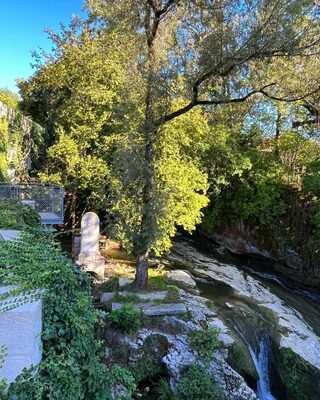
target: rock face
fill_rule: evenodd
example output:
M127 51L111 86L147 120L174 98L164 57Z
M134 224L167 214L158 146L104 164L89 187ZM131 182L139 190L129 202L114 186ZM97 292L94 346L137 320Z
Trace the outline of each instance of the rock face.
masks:
M260 236L262 235L257 235L254 229L250 231L247 227L241 226L232 228L227 227L221 232L210 235L211 238L225 248L235 254L243 254L267 258L276 262L275 268L284 275L297 282L320 287L320 268L316 266L308 268L308 273L305 272L306 266L300 254L295 250L288 246L276 246L270 243L272 238L272 233L266 233L263 240ZM264 239L270 237L269 241Z
M170 309L173 305L165 304L159 305L167 314L150 321L148 325L138 331L134 337L108 331L105 334L107 342L113 341L112 346L106 348L107 357L112 359L112 349L129 348L129 358L131 362L139 363L145 357L144 350L146 343L152 341L152 352L160 355L162 364L170 378L170 383L173 389L177 387L182 376L185 372L186 368L198 360L198 353L189 344L188 338L191 331L212 327L220 329L219 339L222 344L222 348L214 353L214 359L210 364L209 370L229 400L257 400L255 393L247 385L242 377L228 365L226 360L229 352L228 348L234 344L234 340L230 335L228 328L206 304L206 299L189 293L180 288L179 293L182 304L175 304L175 308L183 306L188 312L188 318L182 318L178 315L170 315ZM152 316L161 314L148 314Z
M200 253L194 248L185 243L174 245L171 258L174 263L175 259L180 265L182 261L188 259L188 266L194 275L207 280L222 282L234 289L236 293L255 301L258 306L272 312L279 328L274 334L280 348L290 348L303 359L320 371L320 339L314 332L299 312L285 305L283 301L262 284L249 275L246 274L234 266L229 264L218 262Z

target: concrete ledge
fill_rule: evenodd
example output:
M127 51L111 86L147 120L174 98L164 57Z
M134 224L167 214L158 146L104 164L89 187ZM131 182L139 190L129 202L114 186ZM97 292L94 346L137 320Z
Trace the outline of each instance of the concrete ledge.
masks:
M13 304L18 304L17 307L4 311L6 305L2 302L0 310L0 346L6 346L8 354L5 358L3 366L0 370L0 380L5 378L9 384L14 381L24 368L28 368L39 363L42 357L42 345L41 341L42 323L42 301L38 300L32 301L32 293L25 296L10 297L4 301L10 301L9 307ZM4 294L15 288L14 287L0 287L0 294ZM22 300L25 303L21 304Z

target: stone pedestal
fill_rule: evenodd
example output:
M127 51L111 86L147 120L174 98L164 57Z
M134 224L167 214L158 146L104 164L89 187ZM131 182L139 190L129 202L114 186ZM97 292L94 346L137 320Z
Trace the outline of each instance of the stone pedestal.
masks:
M96 214L92 212L87 212L83 217L81 223L81 236L80 253L78 258L77 263L83 270L94 273L97 278L102 279L104 278L105 260L101 255L99 249L100 227L100 223L99 218Z

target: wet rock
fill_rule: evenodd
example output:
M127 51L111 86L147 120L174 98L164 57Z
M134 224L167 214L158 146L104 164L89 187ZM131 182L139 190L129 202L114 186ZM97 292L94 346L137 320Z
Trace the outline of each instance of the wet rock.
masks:
M237 294L244 296L256 302L257 305L272 312L278 328L275 332L275 338L278 342L280 348L290 348L298 355L317 369L320 370L320 338L316 335L312 329L304 320L303 316L297 311L286 305L279 297L274 294L264 285L251 276L246 274L233 265L219 262L198 252L195 248L185 243L174 244L172 256L174 260L179 259L181 263L183 259L187 259L190 270L195 275L210 280L222 282L234 289Z

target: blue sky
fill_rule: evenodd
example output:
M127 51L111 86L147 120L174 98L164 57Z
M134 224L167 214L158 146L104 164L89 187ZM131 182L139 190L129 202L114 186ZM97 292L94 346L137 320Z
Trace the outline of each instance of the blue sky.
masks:
M38 49L40 47L49 50L52 44L44 31L47 27L58 31L60 22L68 24L71 19L73 14L81 15L82 4L82 0L0 0L1 5L0 28L0 88L6 87L12 90L17 91L15 84L16 78L25 78L31 75L33 71L30 65L32 61L31 52Z

